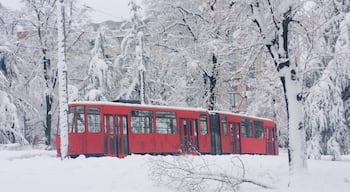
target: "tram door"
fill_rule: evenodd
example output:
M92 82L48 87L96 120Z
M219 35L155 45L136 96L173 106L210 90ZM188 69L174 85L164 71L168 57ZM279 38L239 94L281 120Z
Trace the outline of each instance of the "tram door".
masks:
M235 154L239 154L241 153L240 138L240 125L241 124L237 123L230 122L229 124L231 139L232 153Z
M127 129L128 131L127 120L127 116L121 115L104 115L104 120L105 146L105 154L109 156L125 157L128 153L129 151L128 138L128 134Z
M180 119L180 147L181 153L198 153L198 133L197 124L196 120L192 119Z
M274 135L273 128L266 127L265 129L265 133L267 145L267 154L272 155L276 154L275 149Z

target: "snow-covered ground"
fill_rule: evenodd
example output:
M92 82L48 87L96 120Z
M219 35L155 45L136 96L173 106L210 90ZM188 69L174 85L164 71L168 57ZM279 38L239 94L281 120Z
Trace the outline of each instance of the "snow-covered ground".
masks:
M0 147L0 191L22 192L27 191L35 191L39 192L44 191L56 192L69 191L99 192L120 191L124 192L129 191L152 192L179 191L168 186L158 183L151 171L153 163L158 160L167 161L179 161L206 162L207 165L216 165L217 168L223 170L232 170L232 162L235 164L237 157L233 155L219 156L166 156L132 155L122 159L108 157L92 158L79 157L75 159L61 160L55 156L55 151L50 151L28 148L24 150L17 150ZM346 192L350 191L350 156L343 156L341 161L331 161L326 158L322 160L308 160L308 172L303 175L298 177L298 185L289 191L302 192L324 192L329 191ZM257 186L250 184L243 184L238 191L287 191L289 180L287 154L282 152L279 156L242 155L238 157L244 162L245 171L245 177L269 185L275 189L263 189ZM206 191L212 190L209 186Z

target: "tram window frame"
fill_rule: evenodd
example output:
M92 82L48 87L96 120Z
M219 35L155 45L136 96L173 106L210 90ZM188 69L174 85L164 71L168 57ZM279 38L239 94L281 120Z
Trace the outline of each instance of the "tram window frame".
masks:
M132 133L141 134L149 134L153 133L153 111L149 110L131 110L131 129Z
M203 114L200 114L200 134L203 135L207 135L208 133L208 126L207 115Z
M74 121L73 119L74 126L71 133L85 133L85 121L86 121L85 117L85 113L84 106L76 106L74 110Z
M88 108L87 112L88 122L88 132L91 133L97 133L101 132L101 116L100 109L98 108Z
M252 124L251 120L249 119L242 119L241 124L242 136L246 138L251 138L253 137Z
M69 106L67 115L68 119L68 127L69 133L72 133L74 128L73 126L74 118L75 107L73 107Z
M264 129L263 122L259 121L255 121L253 122L254 128L254 137L256 138L260 138L260 139L264 138Z
M176 134L177 132L176 113L174 112L156 111L156 133L161 134Z
M226 136L228 135L227 122L227 118L226 117L222 117L221 119L221 123L222 127L223 135Z
M193 132L194 136L197 136L198 134L197 121L198 120L194 119L190 121L193 121L191 123L193 124L193 128L194 134Z

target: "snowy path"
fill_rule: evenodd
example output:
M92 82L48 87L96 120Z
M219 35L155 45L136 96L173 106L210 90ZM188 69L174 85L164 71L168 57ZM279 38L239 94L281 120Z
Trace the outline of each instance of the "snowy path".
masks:
M39 150L14 151L0 150L0 191L7 191L16 192L31 191L44 192L48 191L52 192L67 191L101 192L134 191L151 192L178 191L158 184L150 178L150 165L155 158L171 159L184 157L161 157L133 155L123 159L118 159L109 157L97 158L88 158L80 157L73 159L63 161L55 157L55 152ZM291 191L297 192L307 192L311 191L320 192L332 191L343 192L348 192L350 187L350 159L348 155L344 160L335 162L326 160L318 161L308 160L309 169L308 173L298 178L301 184ZM239 191L286 191L288 183L288 174L287 157L285 153L278 156L264 156L244 155L240 156L245 165L247 177L261 181L273 185L276 189L271 190L261 189L250 184L244 184ZM228 167L233 156L209 156L193 157L194 162L203 157L207 162L216 164L222 168Z

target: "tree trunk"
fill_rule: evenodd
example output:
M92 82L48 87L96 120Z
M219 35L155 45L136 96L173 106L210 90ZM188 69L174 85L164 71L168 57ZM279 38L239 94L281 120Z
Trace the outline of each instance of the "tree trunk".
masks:
M349 85L343 90L342 94L342 98L344 105L344 111L345 125L346 125L348 130L349 130L344 137L345 142L343 143L341 147L342 147L343 151L347 153L350 152L350 142L346 142L350 140L350 85Z
M50 68L51 70L50 63L50 59L48 59L46 53L46 49L44 48L42 48L43 60L44 78L46 86L45 89L46 89L45 93L46 115L45 137L46 139L45 144L47 145L51 145L51 131L52 125L51 127L52 119L52 114L51 110L52 108L52 104L53 98L51 94L50 83L51 78L50 75ZM40 40L41 38L41 29L40 28L38 29Z
M283 88L288 120L288 135L289 135L287 144L288 148L288 156L290 172L293 176L297 172L304 172L307 167L306 158L306 142L304 126L304 116L302 102L302 83L298 76L296 68L297 68L296 63L291 63L289 56L289 41L288 43L289 25L292 20L292 7L288 7L290 8L284 12L281 24L279 25L275 24L276 29L275 33L277 34L273 40L272 38L271 44L265 44L273 60L281 81ZM253 20L259 28L260 26L257 20Z
M141 104L145 104L145 72L146 70L143 61L143 34L142 32L138 32L138 38L139 42L138 49L139 49L137 55L138 53L138 64L139 64L138 68L139 72L140 94L140 100Z
M288 156L289 161L290 173L293 174L297 172L303 172L307 168L306 159L306 142L304 126L303 120L304 116L302 102L302 84L298 76L295 63L291 64L288 52L288 47L289 43L288 41L289 25L292 19L291 16L291 6L284 14L281 30L282 30L281 37L279 43L280 46L283 45L283 51L279 53L278 57L280 61L277 66L277 70L280 74L281 80L283 87L286 104L287 113L288 119Z
M58 69L58 81L59 85L58 89L59 101L59 125L60 129L61 147L61 158L63 159L68 157L68 113L67 115L68 109L67 74L66 56L65 51L66 51L65 38L65 21L64 0L59 0L57 8L58 26L58 65L57 63Z
M51 129L52 115L51 111L52 105L52 100L53 100L52 96L48 93L47 92L45 97L46 103L46 120L45 135L46 139L45 144L47 145L51 145Z
M47 145L51 145L51 132L52 124L51 126L52 120L52 111L51 113L53 97L52 92L53 87L51 86L51 82L52 78L50 73L51 67L50 60L47 55L47 47L46 42L44 39L44 34L46 34L42 32L42 27L41 23L45 22L43 20L42 22L41 12L38 7L35 7L34 10L36 13L37 20L40 24L36 26L36 29L40 44L40 46L42 54L42 60L45 85L45 102L46 108L45 117L46 115L45 124L45 144Z
M215 108L215 98L216 96L215 91L217 80L218 73L217 66L217 58L215 54L213 52L212 59L212 72L210 76L207 72L204 72L204 81L205 87L207 83L207 78L209 81L209 90L206 88L206 92L205 95L209 95L207 102L208 102L208 110L214 110Z
M290 171L292 175L296 172L302 172L307 167L306 160L306 147L305 132L303 124L303 112L301 92L301 84L294 76L296 75L292 72L288 75L287 67L285 70L287 74L280 79L284 88L284 93L286 104L287 113L288 119L288 134L289 136L287 146L288 144L288 156Z

